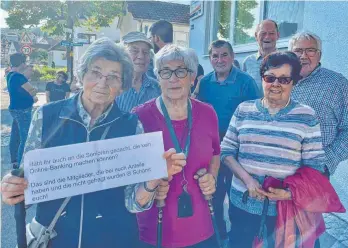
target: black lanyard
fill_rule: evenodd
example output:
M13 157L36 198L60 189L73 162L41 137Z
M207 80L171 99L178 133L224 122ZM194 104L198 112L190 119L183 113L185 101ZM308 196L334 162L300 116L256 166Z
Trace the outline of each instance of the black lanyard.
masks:
M185 154L187 160L189 151L190 145L191 140L190 139L192 127L192 113L191 104L189 100L188 101L187 105L188 125L188 133L185 145L183 150L181 147L179 141L176 135L170 118L166 107L163 101L162 97L160 97L160 105L165 119L166 125L170 133L171 138L174 145L177 153L182 152Z

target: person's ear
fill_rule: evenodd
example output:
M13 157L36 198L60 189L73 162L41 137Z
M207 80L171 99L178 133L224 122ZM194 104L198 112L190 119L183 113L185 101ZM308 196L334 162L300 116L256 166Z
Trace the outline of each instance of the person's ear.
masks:
M154 43L158 43L161 39L160 38L158 35L154 35Z

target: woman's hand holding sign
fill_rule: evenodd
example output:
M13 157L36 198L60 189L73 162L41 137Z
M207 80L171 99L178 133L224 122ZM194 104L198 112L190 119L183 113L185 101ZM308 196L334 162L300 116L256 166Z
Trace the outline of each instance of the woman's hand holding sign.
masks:
M183 168L186 164L186 157L184 153L176 153L176 150L173 148L171 148L165 152L163 156L166 160L167 164L168 176L168 180L171 181L173 176L176 174L180 173L183 169Z
M1 188L2 198L3 202L10 205L14 205L24 200L24 190L27 188L28 184L27 180L23 178L15 176L10 173L6 174L1 182Z

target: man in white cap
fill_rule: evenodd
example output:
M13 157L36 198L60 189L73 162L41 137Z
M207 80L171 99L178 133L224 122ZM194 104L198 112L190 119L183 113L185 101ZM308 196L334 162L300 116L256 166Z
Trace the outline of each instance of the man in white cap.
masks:
M134 75L133 79L132 88L126 91L116 98L117 105L122 111L129 112L135 107L148 101L160 95L161 91L158 83L155 79L148 76L146 74L150 63L151 49L153 49L153 45L144 33L138 32L131 32L122 37L122 41L126 47L133 62L134 66Z

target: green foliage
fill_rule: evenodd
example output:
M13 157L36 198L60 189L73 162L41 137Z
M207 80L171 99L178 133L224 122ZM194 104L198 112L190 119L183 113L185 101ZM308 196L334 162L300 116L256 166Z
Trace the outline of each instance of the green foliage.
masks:
M44 82L53 81L56 77L56 75L58 71L62 71L67 72L67 68L66 67L62 68L53 68L46 66L35 66L31 77L31 81L40 81Z
M46 50L42 49L37 49L33 51L30 56L30 60L34 62L34 63L43 64L47 64L48 58L48 52Z
M99 29L101 27L106 27L110 25L116 16L122 15L123 1L63 1L24 1L17 0L13 1L1 1L1 8L8 11L8 16L6 20L7 25L12 29L23 29L26 25L31 27L41 25L41 30L46 32L50 35L64 35L64 27L68 27L68 19L72 20L75 27L80 26L84 26L90 31Z
M251 42L255 40L254 36L250 36L246 31L252 28L254 23L255 19L251 11L258 7L258 3L254 0L238 0L240 1L236 1L236 14L234 32L234 44L243 44Z
M229 39L230 35L230 28L231 8L231 0L220 0L219 3L220 18L218 22L218 32L217 37L220 39L224 38L225 39Z

